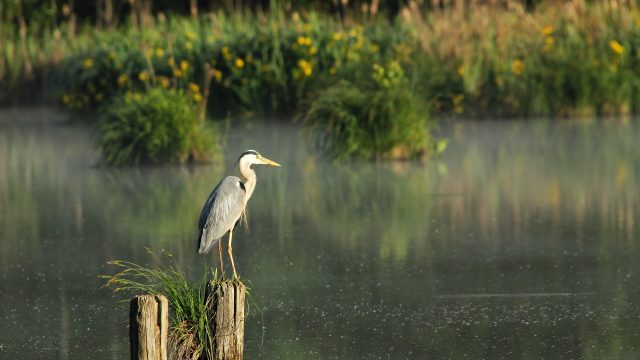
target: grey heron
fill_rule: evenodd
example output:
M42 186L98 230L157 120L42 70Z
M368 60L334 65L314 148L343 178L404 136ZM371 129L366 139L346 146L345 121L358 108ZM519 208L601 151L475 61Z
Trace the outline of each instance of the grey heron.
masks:
M235 277L237 277L235 266L232 254L232 241L233 231L240 218L244 215L247 203L254 191L256 184L256 174L250 165L257 164L276 166L281 165L262 156L256 150L245 150L238 159L237 164L241 178L234 176L227 176L218 183L209 196L202 209L199 221L198 253L207 254L217 241L220 259L220 267L223 272L222 246L220 239L229 232L228 251Z

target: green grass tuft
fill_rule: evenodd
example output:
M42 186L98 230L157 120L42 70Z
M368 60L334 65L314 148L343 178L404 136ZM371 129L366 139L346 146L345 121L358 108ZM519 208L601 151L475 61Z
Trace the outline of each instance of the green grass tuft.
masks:
M213 343L213 335L208 319L207 313L210 306L206 301L206 289L209 282L221 283L225 281L216 270L211 268L203 272L203 277L195 281L190 281L178 265L174 257L166 253L162 258L149 251L157 267L147 267L126 261L119 260L108 262L122 270L114 275L107 275L99 276L107 281L104 287L109 287L115 292L158 294L166 296L169 302L170 310L170 329L169 334L170 350L177 359L197 359L212 347L205 345Z
M429 118L427 111L416 97L402 68L398 62L392 61L385 65L373 64L368 73L368 79L361 79L356 83L349 81L341 81L318 92L304 116L304 121L317 140L318 147L335 159L357 158L370 160L387 159L404 159L422 157L426 153L431 142L428 128Z
M104 106L99 129L100 144L105 162L112 165L151 163L156 164L165 162L182 163L189 161L205 161L211 159L216 142L216 134L213 128L199 120L199 114L196 104L180 90L155 87L141 93L125 93Z

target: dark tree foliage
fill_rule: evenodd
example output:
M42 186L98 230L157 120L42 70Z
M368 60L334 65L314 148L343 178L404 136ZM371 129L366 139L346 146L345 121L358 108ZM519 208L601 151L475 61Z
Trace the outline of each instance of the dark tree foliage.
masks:
M240 11L267 11L276 8L288 11L300 11L311 10L322 11L343 18L350 14L357 14L367 10L373 15L382 15L392 19L411 0L221 0L100 0L92 1L70 0L13 0L0 2L0 20L6 23L18 24L23 17L28 24L37 24L45 26L56 25L63 21L71 19L78 22L104 25L109 26L115 25L127 19L130 15L144 12L148 15L156 15L160 13L186 16L221 10L229 12ZM427 10L433 7L443 8L450 5L452 1L440 0L438 1L416 1ZM528 8L532 8L540 0L522 0Z

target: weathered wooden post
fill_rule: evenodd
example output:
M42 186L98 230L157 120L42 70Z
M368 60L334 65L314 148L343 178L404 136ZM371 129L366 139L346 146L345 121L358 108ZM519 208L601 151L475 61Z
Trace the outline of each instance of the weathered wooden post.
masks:
M132 360L167 360L168 315L168 301L166 297L162 295L140 295L132 299L130 303L130 347Z
M206 298L209 306L209 321L211 328L211 333L214 334L213 344L210 344L211 348L207 352L207 360L243 360L244 334L244 313L246 286L240 282L221 282L210 281L207 287L207 294Z

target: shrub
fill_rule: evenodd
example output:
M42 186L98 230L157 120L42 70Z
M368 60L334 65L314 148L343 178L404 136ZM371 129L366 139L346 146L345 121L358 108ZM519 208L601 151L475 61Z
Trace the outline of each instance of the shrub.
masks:
M153 87L143 93L135 93L129 92L116 97L103 108L104 113L99 128L100 144L105 162L113 165L172 162L181 163L188 161L206 161L210 159L215 149L215 131L199 120L199 113L195 102L180 90Z
M420 105L420 101L415 95L399 63L391 60L385 67L374 63L368 81L361 80L356 83L349 81L341 81L318 92L304 116L304 121L317 140L317 145L332 158L341 159L351 158L372 159L405 159L425 156L430 140L427 111Z

